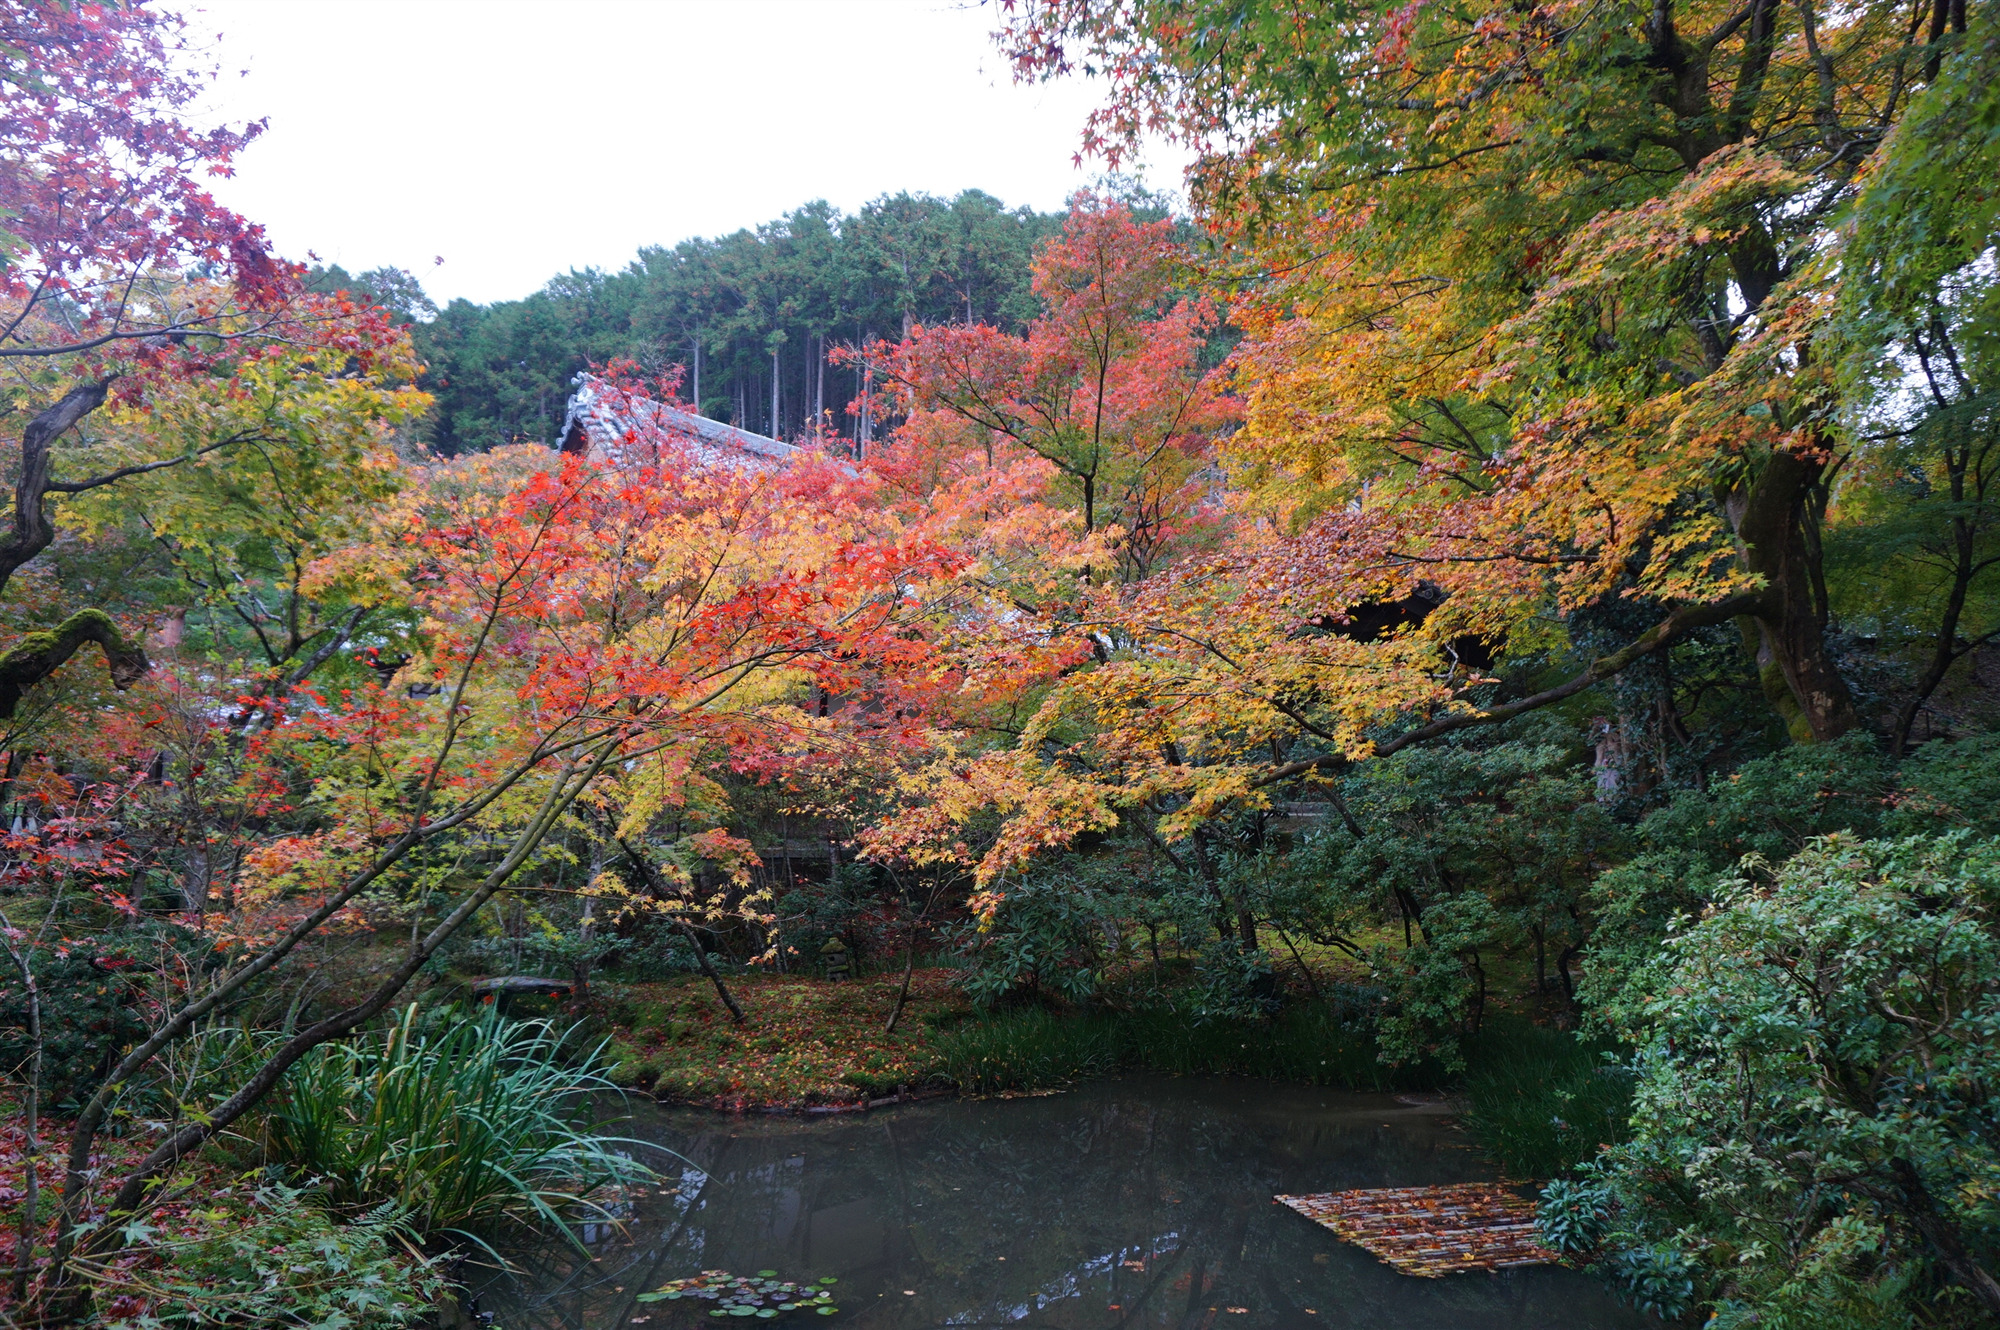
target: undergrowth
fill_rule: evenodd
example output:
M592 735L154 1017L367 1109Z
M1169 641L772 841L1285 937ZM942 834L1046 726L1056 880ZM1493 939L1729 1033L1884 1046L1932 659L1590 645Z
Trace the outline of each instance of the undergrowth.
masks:
M1042 1089L1112 1072L1139 1070L1178 1075L1245 1075L1361 1090L1423 1087L1437 1080L1429 1069L1392 1068L1378 1061L1375 1040L1366 1029L1344 1021L1326 1006L1299 1004L1268 1020L1195 1022L1182 1013L1167 1009L1061 1015L1042 1009L1023 1010L965 1022L934 1037L937 1073L967 1093L986 1094Z
M1492 1023L1469 1047L1469 1067L1462 1086L1466 1106L1460 1118L1484 1149L1509 1175L1522 1178L1554 1178L1597 1155L1601 1147L1624 1139L1631 1098L1631 1078L1620 1065L1607 1061L1604 1049L1567 1033L1517 1019Z

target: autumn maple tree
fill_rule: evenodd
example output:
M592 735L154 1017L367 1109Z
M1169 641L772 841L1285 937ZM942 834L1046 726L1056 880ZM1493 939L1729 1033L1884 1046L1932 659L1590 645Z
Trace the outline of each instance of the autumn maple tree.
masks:
M627 452L645 463L554 458L538 448L467 460L408 487L373 542L328 554L307 579L373 579L378 589L397 588L420 622L392 679L326 698L297 683L258 702L270 716L253 740L280 776L271 798L316 802L317 823L263 837L243 854L240 878L204 923L231 958L223 970L158 1010L149 1031L119 1057L80 1112L71 1140L56 1250L56 1275L74 1258L88 1216L142 1209L155 1179L255 1105L308 1050L377 1016L454 933L537 863L552 833L577 813L609 819L602 837L684 882L682 864L748 853L714 822L715 773L769 774L858 729L878 745L920 732L925 696L903 667L922 651L935 595L949 596L963 559L921 531L880 521L837 463L760 473L709 457L669 430L635 431ZM383 890L416 891L422 919L388 972L360 999L311 1021L271 1048L212 1111L174 1131L103 1195L86 1161L119 1089L231 999ZM435 888L419 865L469 843L502 847L483 871ZM816 716L811 700L830 691L893 700L895 711Z
M65 502L210 457L236 457L271 435L270 422L238 421L191 434L169 430L113 457L87 437L108 401L130 409L201 382L212 395L238 375L246 392L275 375L368 378L399 343L380 313L303 290L303 267L273 257L260 229L214 201L207 187L261 127L197 129L185 117L207 84L177 17L141 6L47 3L8 4L0 14L6 101L0 131L0 360L8 371L5 392L20 440L9 529L0 541L0 589L56 540ZM143 648L98 607L85 607L32 624L38 630L0 654L0 713L89 641L103 648L115 682L128 685L149 667ZM266 364L270 357L291 357L283 370Z
M1039 459L1051 473L1047 499L1076 509L1086 536L1103 532L1122 581L1141 580L1214 530L1219 508L1213 473L1213 438L1231 421L1231 403L1206 352L1218 318L1213 300L1190 290L1195 274L1170 220L1140 221L1125 203L1078 195L1058 235L1037 250L1031 287L1045 308L1020 337L984 323L914 326L902 341L865 347L853 356L876 375L883 401L875 410L902 420L889 441L888 467L922 476L943 467Z
M1248 423L1227 447L1231 475L1289 535L1242 548L1158 602L1161 645L1222 609L1218 583L1240 590L1226 628L1181 649L1176 669L1244 702L1197 729L1234 750L1235 793L1567 699L1712 625L1741 625L1769 699L1798 739L1828 740L1859 723L1849 687L1828 648L1827 532L1841 481L1869 445L1842 412L1838 245L1845 209L1867 189L1867 161L1954 49L1966 17L1948 1L1828 12L1777 3L1459 11L1419 4L1333 24L1313 5L1172 3L1017 5L1004 39L1031 77L1087 64L1110 75L1112 96L1094 122L1097 146L1114 152L1150 129L1177 134L1197 150L1197 206L1244 270L1239 371ZM1590 644L1576 673L1488 695L1486 659L1528 660ZM1357 611L1388 604L1410 607L1393 631L1357 628ZM1261 738L1269 760L1247 764Z

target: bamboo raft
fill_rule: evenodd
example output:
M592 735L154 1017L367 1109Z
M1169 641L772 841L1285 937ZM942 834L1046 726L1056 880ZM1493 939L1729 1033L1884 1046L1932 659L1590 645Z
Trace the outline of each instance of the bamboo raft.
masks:
M1557 1262L1558 1258L1537 1242L1536 1205L1501 1184L1478 1183L1416 1188L1375 1189L1305 1195L1281 1195L1273 1198L1406 1274L1432 1278L1463 1271L1489 1271Z

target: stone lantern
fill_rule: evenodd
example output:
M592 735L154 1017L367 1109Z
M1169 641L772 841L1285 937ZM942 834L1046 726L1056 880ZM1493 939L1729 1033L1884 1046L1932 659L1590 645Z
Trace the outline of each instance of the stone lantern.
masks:
M843 980L849 976L850 958L847 947L837 935L832 938L821 948L820 953L828 980Z

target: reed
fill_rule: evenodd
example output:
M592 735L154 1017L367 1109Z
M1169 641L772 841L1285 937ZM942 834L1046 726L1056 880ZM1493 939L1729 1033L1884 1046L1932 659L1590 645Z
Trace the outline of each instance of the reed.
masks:
M1321 1004L1298 1004L1270 1020L1194 1022L1171 1009L1061 1014L1042 1009L1018 1011L963 1023L934 1037L939 1073L967 1093L986 1094L1047 1088L1121 1070L1141 1070L1180 1075L1245 1075L1362 1090L1413 1088L1435 1079L1425 1068L1389 1068L1377 1059L1374 1038Z
M265 1118L266 1143L273 1155L317 1181L335 1206L372 1209L387 1205L422 1232L473 1235L511 1226L538 1225L575 1239L572 1220L612 1218L606 1190L649 1179L653 1172L624 1150L645 1144L601 1135L591 1129L601 1094L615 1090L604 1074L601 1044L577 1056L570 1034L545 1021L507 1021L490 1012L426 1032L414 1004L379 1038L319 1046L290 1070Z
M1463 1089L1465 1108L1460 1119L1479 1141L1483 1150L1515 1178L1554 1178L1595 1157L1601 1146L1625 1139L1631 1100L1631 1078L1620 1065L1606 1061L1603 1049L1572 1034L1515 1020L1492 1025L1472 1044Z

